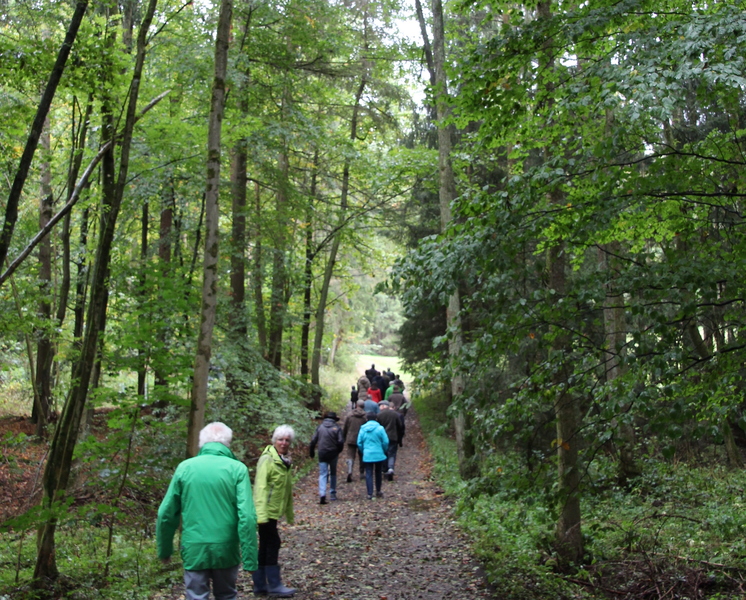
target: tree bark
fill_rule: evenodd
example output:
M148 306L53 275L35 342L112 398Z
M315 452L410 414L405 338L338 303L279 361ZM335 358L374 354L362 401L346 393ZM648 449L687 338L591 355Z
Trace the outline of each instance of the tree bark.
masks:
M233 6L231 0L221 0L216 36L214 73L208 131L208 147L205 195L205 245L203 259L203 275L200 325L195 358L192 390L188 424L187 457L197 455L199 432L204 424L213 331L217 306L217 293L219 246L219 213L218 209L220 174L221 150L220 146L225 98L225 84L230 30Z
M39 269L40 299L38 309L38 316L43 325L37 332L36 392L38 396L38 402L34 404L32 419L36 424L36 435L43 438L52 402L52 364L54 353L53 344L50 334L52 323L52 245L48 235L40 244L38 253ZM42 134L41 141L44 152L41 167L42 178L41 182L42 194L39 216L39 228L43 229L52 217L53 197L49 159L51 148L48 123Z
M264 281L263 268L263 253L261 221L262 208L261 205L261 189L258 181L255 185L255 202L254 221L255 223L253 233L254 238L253 265L253 283L256 325L260 352L266 359L267 353L267 333L265 312L263 294L263 285Z
M313 224L314 204L316 199L318 174L318 148L314 153L314 158L312 170L309 203L307 207L306 220L305 258L304 267L304 282L303 321L301 333L300 366L300 374L304 382L308 382L309 368L309 344L312 309L313 273L313 261L316 254L313 248Z
M138 342L139 346L137 350L138 354L137 389L137 394L144 400L146 393L147 365L148 359L148 352L144 338L144 332L146 328L147 315L146 311L148 303L146 288L147 282L147 265L148 243L149 215L149 204L146 200L142 205L141 214L141 228L140 269L139 288L138 293L140 297L140 314L139 318L142 323Z
M566 332L560 330L554 337L550 351L555 358L553 385L557 391L553 407L556 421L558 468L558 518L555 529L555 539L559 560L562 566L566 567L573 563L578 564L583 555L579 483L580 479L579 456L581 421L578 399L568 385L568 365L565 357L569 354L570 340ZM558 300L564 297L566 290L567 259L563 240L558 240L548 251L549 286ZM555 68L552 54L553 39L549 38L544 41L539 61L539 72L550 73ZM552 0L542 0L537 7L537 18L547 21L551 18ZM538 83L548 95L547 106L551 109L554 102L552 97L553 85L550 78ZM559 207L563 202L563 194L555 187L549 194L549 204ZM545 146L544 159L548 158L550 149Z
M278 157L278 174L279 178L276 196L276 215L277 219L274 238L272 280L269 314L268 357L270 362L276 369L281 370L282 366L282 345L287 304L285 300L286 288L288 284L287 277L286 252L287 238L286 230L287 222L289 175L289 161L288 150L285 146ZM289 92L283 102L286 112L289 102Z
M453 133L453 126L446 123L450 113L446 70L445 29L442 0L432 0L433 24L433 62L434 72L431 77L435 84L435 103L438 122L439 186L441 228L444 233L452 219L451 204L456 196L455 180L451 160ZM457 364L457 358L462 348L462 330L460 314L460 295L457 287L449 297L446 313L448 332L448 350L452 373L450 389L452 401L458 399L464 391L463 376ZM454 418L454 423L461 478L470 479L479 474L474 460L475 450L470 434L470 416L461 410Z

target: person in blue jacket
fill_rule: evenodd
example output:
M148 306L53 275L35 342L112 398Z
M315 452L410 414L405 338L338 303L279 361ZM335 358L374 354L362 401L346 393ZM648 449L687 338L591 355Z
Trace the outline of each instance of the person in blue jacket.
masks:
M362 454L365 471L367 495L369 500L373 499L373 479L375 471L375 483L376 497L380 498L384 496L381 490L383 465L387 462L387 452L389 441L386 431L376 420L376 415L368 413L366 416L367 422L361 426L357 440L357 445Z

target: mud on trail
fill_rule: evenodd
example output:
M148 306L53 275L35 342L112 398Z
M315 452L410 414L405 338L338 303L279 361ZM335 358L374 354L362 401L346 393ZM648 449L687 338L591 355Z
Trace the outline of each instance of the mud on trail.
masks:
M493 598L478 564L471 556L467 539L454 523L450 505L430 476L431 458L426 448L416 416L410 410L403 447L398 452L394 482L384 479L382 489L385 497L368 500L364 478L359 478L357 460L353 470L353 482L346 483L346 461L341 455L338 470L337 501L319 505L317 467L295 484L295 526L280 521L281 548L280 559L285 586L297 588L296 599L373 600L477 600ZM239 577L239 598L253 598L250 573L242 572ZM163 600L183 598L183 587L173 589L170 596L160 596Z

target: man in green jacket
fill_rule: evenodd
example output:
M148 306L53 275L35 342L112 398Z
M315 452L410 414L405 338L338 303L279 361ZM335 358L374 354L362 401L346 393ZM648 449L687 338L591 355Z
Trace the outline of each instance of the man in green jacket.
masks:
M173 554L173 536L181 521L181 549L187 600L205 600L209 597L211 580L215 600L234 600L237 595L236 584L240 562L246 571L255 571L257 567L256 515L248 470L244 464L237 460L229 448L233 433L224 423L208 424L200 433L198 455L181 463L177 468L158 511L156 530L158 554L162 561L167 562Z

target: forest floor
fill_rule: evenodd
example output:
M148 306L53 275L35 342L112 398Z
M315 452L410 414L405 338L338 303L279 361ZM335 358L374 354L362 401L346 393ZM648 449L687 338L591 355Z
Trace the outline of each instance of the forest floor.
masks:
M358 476L358 465L356 460L352 483L346 483L346 461L340 457L337 492L338 501L319 505L317 467L295 485L295 525L279 524L282 543L280 558L285 586L297 588L296 599L372 600L476 600L493 598L479 564L471 557L468 540L455 524L450 504L430 475L431 460L415 415L409 412L404 446L399 450L394 481L383 480L384 497L367 500L365 481ZM239 577L239 598L253 598L250 574L242 572ZM185 597L182 585L154 597L158 600L179 600Z

